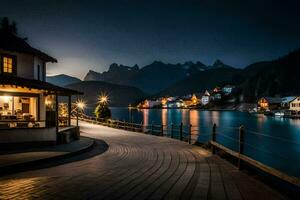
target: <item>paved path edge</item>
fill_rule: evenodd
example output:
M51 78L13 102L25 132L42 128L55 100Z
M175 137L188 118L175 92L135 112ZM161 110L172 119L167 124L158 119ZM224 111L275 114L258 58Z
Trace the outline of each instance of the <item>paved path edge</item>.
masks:
M96 144L96 142L95 140L90 138L92 140L91 144L88 145L77 150L72 152L68 152L62 155L58 155L46 158L39 159L31 161L20 163L10 165L6 166L0 167L0 177L15 173L21 172L29 170L33 166L45 163L45 162L49 162L54 161L61 160L84 153L93 149Z

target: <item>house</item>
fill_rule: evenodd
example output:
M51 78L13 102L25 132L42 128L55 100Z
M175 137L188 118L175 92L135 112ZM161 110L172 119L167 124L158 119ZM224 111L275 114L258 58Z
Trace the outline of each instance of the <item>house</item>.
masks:
M143 103L138 106L140 108L150 108L159 107L161 105L161 101L157 100L148 100L146 99Z
M211 99L214 101L217 101L222 99L222 94L220 90L218 90L215 88L212 93L211 95Z
M295 97L292 101L291 100L289 104L289 108L291 111L295 111L299 112L300 110L300 96L297 96L299 97Z
M167 105L168 99L164 97L160 99L160 100L162 107L163 108L167 108Z
M287 96L289 97L284 97L282 98L281 107L285 109L290 109L290 104L293 100L297 98L296 96Z
M200 101L194 93L193 95L191 95L183 99L184 106L187 107L195 106L199 104L200 102Z
M230 85L226 85L222 88L222 93L223 91L224 95L228 95L232 93L235 87L236 86Z
M206 90L204 94L201 98L201 104L203 105L207 105L210 101L210 97L211 99L210 93Z
M67 117L67 125L71 126L70 110L71 112L71 95L78 95L83 93L72 90L56 86L45 82L46 75L47 63L52 62L57 62L56 59L39 50L32 47L24 40L12 34L6 33L0 30L0 118L0 144L35 142L55 143L59 127L58 104L58 96L68 96L68 103L69 113Z
M283 98L275 97L263 97L259 99L258 104L258 108L261 110L272 110L277 109L281 107L282 99Z

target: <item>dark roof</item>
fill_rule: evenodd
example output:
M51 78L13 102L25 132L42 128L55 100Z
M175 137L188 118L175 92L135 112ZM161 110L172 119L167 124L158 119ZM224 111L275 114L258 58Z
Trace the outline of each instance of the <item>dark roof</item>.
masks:
M265 99L270 103L272 104L281 103L282 102L282 98L276 97L262 97Z
M83 93L78 91L66 88L61 87L42 81L37 80L29 79L13 76L4 75L0 75L0 85L13 85L17 86L30 88L35 89L41 89L46 90L50 92L56 93L60 95L82 95Z
M39 57L45 61L48 62L56 62L58 61L54 58L41 51L30 46L25 40L25 39L20 38L12 34L9 34L2 31L0 31L0 49L6 50L9 51L24 53L34 55Z
M290 96L286 97L282 97L282 103L289 103L297 98L296 96Z

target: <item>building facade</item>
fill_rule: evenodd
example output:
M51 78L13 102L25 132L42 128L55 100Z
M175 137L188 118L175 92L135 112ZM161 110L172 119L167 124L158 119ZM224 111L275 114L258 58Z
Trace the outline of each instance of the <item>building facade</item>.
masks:
M210 103L210 101L211 97L209 92L207 91L206 90L204 94L201 98L201 104L204 105L208 105L206 104Z
M58 96L69 96L69 108L71 108L71 95L80 94L82 93L57 86L45 82L46 76L46 65L50 62L57 62L56 59L32 47L23 39L11 34L3 33L0 30L0 130L3 134L0 134L0 143L6 142L33 141L47 139L42 133L46 133L53 139L58 131ZM11 137L13 133L14 135L25 130L31 134L25 134L21 136ZM42 137L32 136L33 132L39 132ZM4 140L7 133L9 137L11 140ZM69 121L68 125L70 125L70 114Z
M291 111L295 111L299 112L300 110L300 96L298 97L297 97L289 103L289 108Z
M281 108L282 98L276 97L263 97L259 99L258 104L258 109L263 110L275 110Z

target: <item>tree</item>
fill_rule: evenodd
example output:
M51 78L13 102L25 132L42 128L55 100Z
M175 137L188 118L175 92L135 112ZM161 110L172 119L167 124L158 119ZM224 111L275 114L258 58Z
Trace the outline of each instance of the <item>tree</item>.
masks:
M15 21L12 21L10 24L10 20L6 17L5 17L1 19L0 26L0 30L6 33L13 34L13 35L17 35L17 25Z
M95 114L97 118L104 118L106 119L111 117L111 112L107 104L102 102L99 102L95 109L94 114Z

